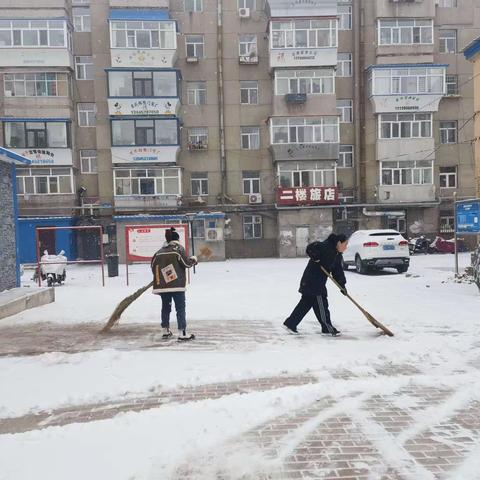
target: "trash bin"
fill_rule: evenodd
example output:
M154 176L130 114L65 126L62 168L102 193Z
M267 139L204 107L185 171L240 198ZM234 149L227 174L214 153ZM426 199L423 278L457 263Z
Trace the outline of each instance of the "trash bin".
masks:
M117 254L109 254L111 255L107 255L107 259L108 277L114 277L118 276L119 266L119 255Z

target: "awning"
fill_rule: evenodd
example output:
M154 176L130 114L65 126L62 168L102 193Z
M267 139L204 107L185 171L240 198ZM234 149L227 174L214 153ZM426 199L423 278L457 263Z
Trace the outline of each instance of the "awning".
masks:
M29 165L32 163L31 160L23 156L2 147L0 147L0 161L2 161L8 163L19 165Z

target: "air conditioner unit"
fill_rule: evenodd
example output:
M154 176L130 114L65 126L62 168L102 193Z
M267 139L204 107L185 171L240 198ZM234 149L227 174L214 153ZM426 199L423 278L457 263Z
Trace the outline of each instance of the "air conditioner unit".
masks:
M208 241L219 241L223 240L223 229L221 228L209 228L205 229L205 240Z
M261 204L262 202L262 195L260 194L250 194L248 200L249 200L249 204Z
M198 63L199 60L198 57L194 56L192 57L187 57L186 60L187 63Z
M240 18L250 18L250 8L239 8L238 13Z

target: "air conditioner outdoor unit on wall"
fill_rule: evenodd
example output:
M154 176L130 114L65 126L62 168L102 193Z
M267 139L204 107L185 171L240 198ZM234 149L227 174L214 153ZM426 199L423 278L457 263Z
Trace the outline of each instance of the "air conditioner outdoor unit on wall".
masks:
M249 204L261 204L262 202L262 195L260 194L250 194L248 200L249 200Z
M223 240L223 229L221 228L207 228L205 231L205 240L208 241L219 241Z
M239 8L238 13L240 18L250 18L250 8Z

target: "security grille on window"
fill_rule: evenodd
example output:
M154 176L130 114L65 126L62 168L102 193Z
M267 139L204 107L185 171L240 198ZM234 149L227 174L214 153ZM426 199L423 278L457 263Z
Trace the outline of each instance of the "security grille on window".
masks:
M275 94L280 95L301 93L310 94L332 94L335 90L335 73L333 69L327 68L304 70L275 70Z
M86 174L94 174L98 173L97 162L97 150L80 150L80 159L81 173Z
M440 144L452 144L457 143L457 121L440 121Z
M442 8L450 8L457 7L457 0L438 0L438 1L437 5Z
M174 71L117 71L108 71L109 97L174 97L178 95L177 88L177 73Z
M136 195L181 195L181 181L180 170L177 168L150 168L148 169L114 169L115 195L119 196Z
M338 53L337 58L337 66L336 77L352 77L352 53Z
M449 95L457 95L458 93L458 76L456 75L446 75L446 94Z
M164 119L148 120L144 119L116 120L111 120L112 132L112 146L137 146L156 145L160 146L173 145L178 145L178 124L176 119Z
M259 127L240 127L241 131L241 149L249 149L256 150L260 148L260 131Z
M433 19L413 19L382 19L378 20L378 41L379 45L398 45L433 44Z
M440 218L440 222L439 229L440 233L454 233L455 229L455 220L454 216L441 216Z
M187 57L203 58L204 54L204 39L203 35L186 35L186 51Z
M251 239L258 239L262 238L262 217L258 215L245 215L243 218L244 239L248 240Z
M75 62L76 80L93 80L93 56L75 56Z
M192 223L192 234L193 238L205 239L205 220L203 219L194 219Z
M337 47L337 23L336 19L310 20L298 19L300 20L293 20L271 21L271 49L298 48L312 48L333 47Z
M202 105L206 104L207 91L206 86L206 82L187 82L187 89L188 105Z
M439 30L439 43L440 53L457 53L457 30Z
M413 114L381 114L379 117L379 138L383 139L404 138L430 138L432 131L432 114L428 113L417 113Z
M351 30L352 28L352 6L346 5L338 5L338 10L337 8L339 18L338 29L339 30Z
M352 123L353 119L353 103L352 99L337 99L337 109L340 116L340 123Z
M13 148L69 148L70 142L68 124L64 122L25 121L27 122L4 122L5 146Z
M418 161L387 161L381 162L381 181L382 185L414 185L433 184L433 161L427 160L420 160Z
M111 21L111 42L112 48L131 48L154 49L176 49L176 25L174 21Z
M260 175L258 171L242 171L243 185L243 194L247 195L254 194L260 194Z
M96 105L93 103L77 103L78 115L78 122L80 127L91 127L96 126Z
M239 56L249 56L253 57L258 55L257 44L257 34L240 34L239 37Z
M2 20L0 22L0 47L4 47L8 46L19 48L26 47L30 48L39 47L68 47L68 32L66 20Z
M197 127L188 129L188 146L189 150L204 150L208 149L208 127Z
M271 119L271 144L298 143L338 143L339 139L339 121L337 117L300 118L290 117L275 118Z
M291 164L287 163L278 165L278 171L280 186L284 188L303 187L336 186L336 167L335 162L307 162L303 162Z
M258 81L240 81L240 103L247 105L258 104Z
M64 73L15 73L13 74L4 74L4 91L6 97L29 97L40 96L67 97L69 94L69 86L68 75Z
M16 172L17 178L17 195L44 195L69 194L73 194L73 180L72 169L68 167L50 168L41 167L39 168L18 168Z
M202 12L203 10L203 0L185 0L185 11L188 12Z
M73 8L73 18L74 30L77 32L91 32L91 24L90 7L84 7L82 8Z
M457 167L440 167L439 183L441 188L457 188Z
M337 164L338 168L352 168L354 164L354 145L340 145L339 150L339 158Z
M191 172L191 186L192 196L204 196L208 195L208 172Z

